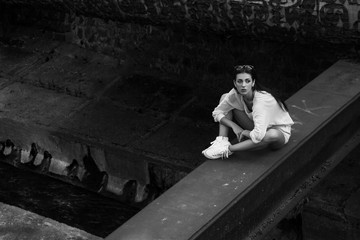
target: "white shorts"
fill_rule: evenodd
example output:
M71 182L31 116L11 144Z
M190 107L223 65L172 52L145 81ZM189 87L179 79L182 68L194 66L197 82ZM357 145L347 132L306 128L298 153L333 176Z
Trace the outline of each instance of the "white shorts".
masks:
M291 125L275 125L277 126L273 126L269 129L276 129L280 131L283 135L285 140L284 144L288 143L289 140L291 135Z

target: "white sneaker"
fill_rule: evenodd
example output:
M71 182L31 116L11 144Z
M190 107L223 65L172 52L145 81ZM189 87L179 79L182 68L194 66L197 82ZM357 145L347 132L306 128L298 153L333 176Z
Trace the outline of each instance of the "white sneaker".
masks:
M223 145L227 142L229 142L228 139L228 137L218 136L217 136L215 140L209 143L212 144L206 149L201 152L203 153L209 149L215 147L219 145Z
M211 146L206 149L202 151L202 154L209 159L227 158L233 153L227 148L230 146L230 142L229 142L227 137L218 136L215 140L216 141L211 142Z

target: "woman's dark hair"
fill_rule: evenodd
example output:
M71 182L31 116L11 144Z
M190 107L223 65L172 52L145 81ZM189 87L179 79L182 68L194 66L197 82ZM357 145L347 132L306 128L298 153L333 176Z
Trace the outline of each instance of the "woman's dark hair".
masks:
M238 74L242 73L246 73L251 75L253 80L255 80L255 83L253 89L259 92L267 92L273 96L279 105L283 110L288 111L288 108L285 102L280 98L276 92L269 89L261 85L258 80L257 74L255 70L254 66L250 65L238 65L234 67L234 74L236 76Z

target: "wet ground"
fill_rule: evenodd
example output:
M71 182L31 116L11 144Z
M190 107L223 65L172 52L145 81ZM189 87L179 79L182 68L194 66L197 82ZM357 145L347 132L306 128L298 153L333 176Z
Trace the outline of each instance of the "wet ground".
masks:
M0 173L1 177L0 186L0 202L15 206L38 214L79 229L100 237L104 237L112 232L132 216L140 210L120 202L72 185L65 183L61 181L14 167L5 163L0 162Z

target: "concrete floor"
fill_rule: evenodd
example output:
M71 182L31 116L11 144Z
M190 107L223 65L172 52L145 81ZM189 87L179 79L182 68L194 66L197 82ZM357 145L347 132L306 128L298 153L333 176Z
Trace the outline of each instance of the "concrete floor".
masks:
M25 210L12 206L6 204L0 203L0 239L5 240L98 240L103 239L83 231L55 221Z

